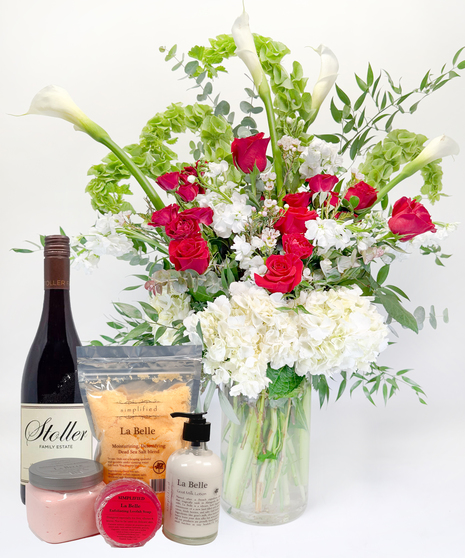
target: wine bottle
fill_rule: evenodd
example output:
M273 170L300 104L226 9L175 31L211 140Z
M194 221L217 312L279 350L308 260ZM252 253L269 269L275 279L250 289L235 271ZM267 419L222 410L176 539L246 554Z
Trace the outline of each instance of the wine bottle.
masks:
M25 503L25 487L29 478L29 465L43 460L61 457L73 457L92 458L92 436L82 401L78 383L76 347L81 345L72 317L69 294L70 252L69 238L61 235L54 235L45 237L44 256L44 303L39 327L29 352L23 373L21 393L21 499Z

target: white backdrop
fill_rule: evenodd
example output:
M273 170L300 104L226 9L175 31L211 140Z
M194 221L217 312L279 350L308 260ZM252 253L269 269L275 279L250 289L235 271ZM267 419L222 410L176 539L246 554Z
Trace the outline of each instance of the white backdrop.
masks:
M23 255L10 252L11 247L26 247L24 240L37 241L39 234L56 234L60 225L70 235L86 231L95 219L85 189L88 168L107 154L105 149L61 120L38 117L14 118L7 113L25 113L35 92L52 82L67 89L78 105L122 146L135 141L145 121L172 101L194 102L196 96L164 60L157 47L177 43L181 53L215 35L228 32L242 8L241 2L117 0L17 0L0 6L1 71L3 86L0 91L0 155L2 162L2 237L1 339L3 344L1 405L2 469L2 554L9 557L14 550L39 556L59 556L64 550L70 558L87 551L108 555L111 551L100 537L57 546L43 544L29 532L19 494L19 391L23 364L38 323L42 302L42 254ZM440 322L436 332L428 326L419 335L399 329L400 339L383 354L381 361L395 368L414 368L412 375L428 393L428 406L420 405L411 390L404 390L385 406L380 400L376 409L358 392L320 410L315 398L312 420L310 498L306 514L288 526L255 528L238 523L222 512L219 538L209 547L188 549L167 540L160 533L139 555L158 551L173 556L235 556L256 553L273 557L292 552L323 558L461 557L465 555L464 511L465 491L465 381L462 361L464 300L462 288L464 227L445 242L444 251L455 255L440 269L431 258L415 255L394 270L389 280L410 294L412 311L419 304L450 310L450 324ZM252 30L285 43L303 64L311 88L320 68L317 55L306 46L329 45L340 61L339 85L355 96L354 71L363 77L369 59L375 71L385 68L408 89L417 86L428 69L437 72L465 42L462 0L393 0L381 3L364 0L304 3L297 0L247 0ZM464 203L465 121L463 106L465 83L463 78L454 80L422 103L416 115L399 118L396 124L431 138L446 133L462 145L461 155L444 161L444 190L449 196L431 210L435 221L461 221ZM121 293L133 271L123 263L107 258L92 277L76 271L72 278L72 298L75 321L83 343L105 332L105 320L113 314L111 301L139 299L137 294ZM240 60L229 61L230 76L218 83L217 88L237 106L247 81ZM327 114L328 98L313 129L318 133L337 131ZM420 183L414 179L398 187L391 199L416 193ZM213 449L218 447L220 412L215 403L209 416L213 424ZM134 204L143 209L142 196L135 195Z

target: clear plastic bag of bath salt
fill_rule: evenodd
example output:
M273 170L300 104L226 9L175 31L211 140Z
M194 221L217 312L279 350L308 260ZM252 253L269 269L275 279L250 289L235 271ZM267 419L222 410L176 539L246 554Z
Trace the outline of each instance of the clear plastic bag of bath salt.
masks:
M199 394L202 350L200 345L181 345L177 346L118 346L112 347L90 346L77 348L79 381L82 397L93 433L98 442L96 458L104 467L104 482L109 482L122 478L135 478L146 482L157 492L163 507L166 462L171 454L182 446L183 418L173 418L169 415L174 412L194 412Z

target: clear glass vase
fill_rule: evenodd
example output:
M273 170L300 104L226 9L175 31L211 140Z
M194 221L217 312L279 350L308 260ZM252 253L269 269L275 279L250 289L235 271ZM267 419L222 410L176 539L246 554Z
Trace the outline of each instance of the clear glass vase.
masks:
M307 382L297 397L270 400L264 393L258 399L252 400L244 396L230 396L227 386L223 390L231 404L240 423L236 425L223 414L222 423L222 440L221 451L224 471L223 480L222 507L234 518L245 523L260 525L276 525L290 522L298 517L306 510L308 491L310 426L311 384Z

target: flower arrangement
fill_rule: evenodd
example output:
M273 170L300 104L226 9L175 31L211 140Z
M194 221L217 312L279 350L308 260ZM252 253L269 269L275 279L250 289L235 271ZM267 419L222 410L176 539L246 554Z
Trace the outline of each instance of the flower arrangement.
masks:
M290 499L291 483L306 498L306 457L298 470L292 465L298 446L305 447L301 431L308 428L310 387L318 392L321 406L330 396L330 379L342 375L337 397L360 386L371 403L380 389L386 402L403 384L411 387L423 404L423 390L401 370L396 374L377 364L377 357L386 347L395 322L418 333L426 316L422 307L411 313L401 303L408 296L397 286L386 284L390 265L416 249L443 259L440 243L456 225L435 222L421 201L438 202L442 195L441 158L459 153L457 144L445 135L426 143L427 137L392 127L397 114L416 111L422 99L439 89L465 67L460 50L436 78L428 71L418 88L406 93L386 72L376 77L370 64L365 79L355 76L361 94L353 101L336 83L339 65L333 51L322 45L316 50L321 62L320 76L310 94L301 65L295 60L289 73L281 62L290 51L281 43L250 32L246 11L235 22L231 34L213 38L208 47L195 46L176 63L199 91L194 105L175 103L153 117L143 129L139 143L120 148L103 129L85 115L63 89L51 85L36 95L27 114L57 115L109 148L111 153L89 172L94 176L86 188L100 217L88 233L73 238L74 266L92 270L106 253L146 269L137 276L147 293L139 307L115 302L120 318L108 323L115 333L101 336L106 343L166 344L203 343L205 410L218 386L227 386L226 393L218 389L221 405L228 419L229 446L225 449L225 498L234 510L242 506L245 485L252 484L251 505L258 514L280 494L280 506ZM212 97L214 80L225 70L222 62L235 54L244 61L253 80L239 109L245 114L238 123L228 101ZM330 112L340 132L314 136L310 129L333 86L337 95L330 102ZM387 195L401 182L419 171L425 183L415 198L399 196L392 204ZM147 196L147 210L138 213L125 198L131 191L125 182L132 174ZM193 132L190 162L179 162L172 148L176 133ZM269 132L259 131L254 116L265 110ZM177 46L165 51L167 61L177 58ZM171 203L163 202L158 191L164 191Z

